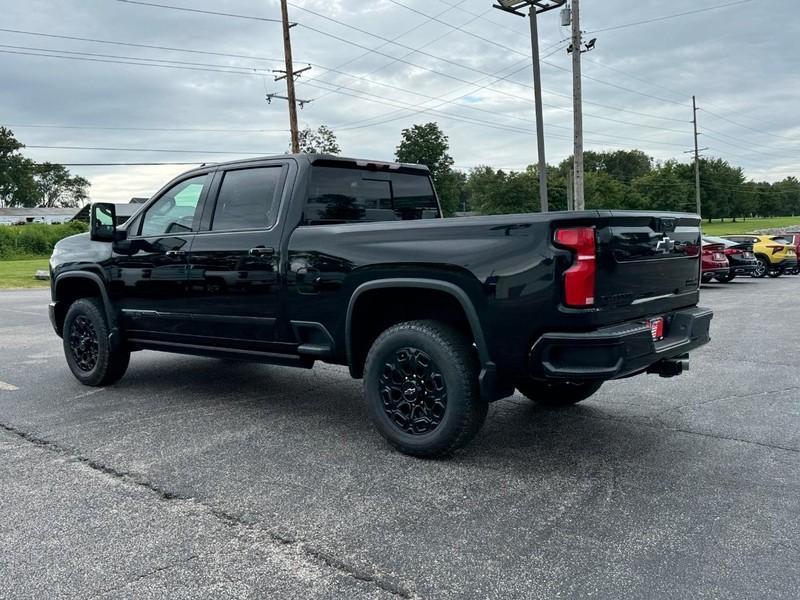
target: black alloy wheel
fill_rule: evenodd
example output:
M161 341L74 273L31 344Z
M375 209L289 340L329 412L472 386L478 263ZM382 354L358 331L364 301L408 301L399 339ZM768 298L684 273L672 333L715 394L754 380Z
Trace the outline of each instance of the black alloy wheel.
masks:
M365 363L364 378L365 397L371 418L380 434L396 449L412 456L430 458L448 456L474 438L484 422L488 409L488 402L481 395L478 382L480 365L475 347L467 335L448 324L432 320L400 322L381 333L371 346Z
M69 333L69 346L76 364L81 371L90 372L94 369L97 363L99 348L97 333L94 326L85 315L81 315L72 321Z
M82 298L73 302L68 308L63 325L63 346L67 363L74 376L84 385L97 387L109 385L120 380L128 368L130 357L130 351L121 339L112 340L104 306L100 298Z
M428 354L418 348L408 347L397 350L385 363L379 381L384 411L393 423L402 431L411 435L421 435L433 431L440 425L447 407L447 387L440 369Z

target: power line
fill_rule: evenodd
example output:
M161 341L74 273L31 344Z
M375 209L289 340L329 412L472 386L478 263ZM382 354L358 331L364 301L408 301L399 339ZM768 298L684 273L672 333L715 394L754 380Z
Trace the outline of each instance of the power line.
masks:
M120 162L116 163L60 163L65 167L78 168L89 167L136 166L191 166L215 164L216 163L186 162Z
M152 49L195 54L209 55L232 58L237 58L275 62L281 62L283 58L273 57L262 57L258 56L193 49L189 49L176 47L110 40L48 33L4 28L0 28L0 32L10 33L40 37L114 45L147 49Z
M116 0L119 2L136 5L173 10L178 11L236 18L248 20L253 20L265 22L270 22L281 23L280 19L261 17L231 13L211 11L184 7L180 7L137 0Z
M797 139L773 133L768 131L755 129L737 122L710 110L701 108L705 112L717 118L737 126L759 134L767 135L778 138L793 141L797 141Z
M0 50L1 54L8 54L73 60L99 63L132 65L146 67L163 68L198 72L221 73L250 76L255 75L262 75L256 72L234 71L230 70L183 66L166 64L160 64L140 62L135 62L128 60L114 60L99 58L93 58L82 56L68 56L60 54L47 54L41 52L59 52L57 51L42 51L38 53L33 52L9 50Z
M367 30L299 5L289 2L288 4L294 8L344 27L397 46L463 69L479 73L483 75L492 75L491 73L427 52L412 47L371 32ZM401 58L397 58L353 41L303 23L299 25L306 29L336 40L407 64L414 67L452 79L458 80L460 79L449 74L434 70ZM456 29L485 42L517 54L523 54L517 50L443 21L436 19L447 26ZM647 95L637 91L597 79L592 80L626 91L642 95ZM651 98L683 106L679 103L650 95ZM164 8L176 8L168 5L158 5L150 3L142 3L149 6L156 6ZM532 89L532 86L511 80L513 84ZM399 3L394 3L416 12L420 12ZM557 69L566 70L556 65L544 62ZM116 0L120 2L132 3L134 0ZM240 18L249 18L245 15L231 15ZM421 13L432 20L434 17ZM251 18L261 20L260 16Z
M164 132L211 133L287 133L288 129L217 129L195 128L140 127L120 127L89 125L66 125L44 124L27 124L7 123L0 126L19 129L26 128L61 129L76 130L141 131Z
M152 49L226 57L279 62L281 59L276 58L198 50L193 49L109 40L36 32L14 29L8 29L0 28L0 31L24 35L77 41ZM402 62L411 66L470 85L477 83L447 74L406 60L408 56L419 51L414 49L403 57L399 58L368 47L356 44L354 45L368 51L360 56L377 53L390 59L394 62ZM596 102L585 101L585 103L615 111L627 113L645 117L676 122L685 122L684 120L632 110ZM302 61L324 70L339 73L347 76L358 77L339 70L340 67L333 68L307 61ZM203 71L208 69L172 67L165 65L155 65L161 68L173 68L183 70ZM101 61L94 62L112 62L112 64L136 64L142 66L148 66L138 62L134 63L128 63L116 61ZM549 90L545 90L550 94L566 98L570 96ZM207 72L235 72L225 69L214 69ZM525 87L531 87L519 82L506 79L511 83ZM353 44L348 40L335 36L336 39L346 43ZM477 71L485 76L494 76L494 74L481 71ZM55 50L41 49L42 52L59 52ZM141 60L134 57L126 57L127 60ZM380 85L387 85L374 80L373 83ZM247 67L234 67L239 70ZM562 107L554 107L563 110L567 110ZM224 67L221 65L211 65L217 67ZM158 59L147 59L151 62Z
M185 61L166 61L171 64L164 65L156 63L162 59L141 59L134 57L96 53L57 50L20 46L0 45L0 47L30 50L38 53L0 50L0 53L16 54L114 64L127 64L139 66L163 68L216 73L224 73L251 76L255 75L262 76L266 69L247 67L232 67L239 70L231 70L212 63L196 63ZM350 77L423 97L427 95L415 91L379 82L373 81L369 78L327 68L322 65L316 65L320 68L341 74ZM624 124L631 125L627 122L600 115L588 114L587 116ZM527 97L497 90L491 90L508 97L529 101ZM642 124L633 124L637 126L652 129L681 133L677 130ZM483 112L498 113L477 107L458 104L463 108ZM549 104L544 105L558 110L569 111L565 107ZM473 87L475 82L454 77L453 78ZM635 111L625 111L634 114L657 117ZM615 109L603 104L591 102L586 103L600 106ZM510 81L507 76L497 80ZM510 118L519 118L512 115L504 115ZM431 100L437 97L426 96ZM565 97L569 97L563 94L556 94Z
M653 18L639 21L633 22L597 29L587 32L588 34L615 30L662 21L689 15L696 14L752 2L754 0L737 0L737 1L678 13Z
M160 149L144 148L128 148L106 147L72 146L38 145L24 145L29 149L49 149L91 151L136 152L170 153L213 154L237 155L254 156L275 156L283 153L255 152L225 151L209 150Z
M141 61L145 63L159 63L172 64L184 66L194 66L232 70L245 71L248 75L254 72L273 73L270 69L257 68L253 67L240 67L232 65L222 65L210 63L201 63L186 61L179 61L168 59L124 56L101 53L95 53L44 48L0 44L0 48L9 48L18 50L22 50L42 52L53 52L61 54L107 58L135 61Z

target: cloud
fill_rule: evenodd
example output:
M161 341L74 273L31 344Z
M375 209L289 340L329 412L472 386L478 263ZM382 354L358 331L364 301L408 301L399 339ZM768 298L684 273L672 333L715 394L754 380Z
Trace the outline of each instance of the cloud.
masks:
M159 9L106 0L4 0L0 28L218 53L198 54L0 32L0 113L24 144L142 149L136 152L28 149L35 159L72 163L221 161L238 155L211 152L284 153L288 145L286 107L283 101L265 102L266 92L285 93L284 83L273 81L272 70L282 68L282 36L279 24ZM524 61L531 51L527 21L492 9L490 0L378 0L368 3L321 0L293 0L297 4L378 37L290 7L296 64L315 64L298 82L298 96L315 100L299 113L302 126L332 125L346 154L390 161L402 129L416 122L438 121L450 137L455 164L467 167L482 164L520 168L536 161L530 66ZM800 86L796 65L800 28L795 5L788 0L749 3L660 22L600 32L592 31L701 7L695 2L611 0L583 5L583 29L598 40L595 51L584 55L586 149L640 148L659 159L680 158L692 147L691 94L698 96L701 142L710 153L742 166L749 177L772 180L800 174L800 132L795 109ZM541 48L550 56L542 67L548 159L552 164L571 154L571 63L557 13L540 17ZM75 167L71 170L91 179L93 199L122 201L154 192L185 166L143 167ZM245 0L168 0L176 6L271 17L279 16L278 1L255 3ZM8 53L54 54L54 50L111 55L117 58L73 54L71 59ZM88 126L130 129L51 129L24 125ZM150 65L125 64L151 58ZM144 150L180 150L193 152L153 152Z

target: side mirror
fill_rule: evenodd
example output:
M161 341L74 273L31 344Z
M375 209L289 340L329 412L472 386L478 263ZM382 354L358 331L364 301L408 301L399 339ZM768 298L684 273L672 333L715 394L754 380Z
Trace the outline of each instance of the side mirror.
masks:
M111 242L115 241L116 219L116 209L114 204L110 203L94 203L91 208L90 229L92 241Z

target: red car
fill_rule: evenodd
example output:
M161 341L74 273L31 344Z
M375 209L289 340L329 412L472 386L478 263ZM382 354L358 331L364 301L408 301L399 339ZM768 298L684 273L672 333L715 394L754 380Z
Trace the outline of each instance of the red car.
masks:
M787 240L788 243L795 246L796 250L796 254L800 257L800 232L788 232L780 235L781 237ZM795 275L800 274L800 266L799 266L790 272Z
M702 272L701 279L703 283L709 283L713 278L724 279L728 277L730 271L729 262L725 254L725 245L721 243L712 243L704 241L702 248Z

